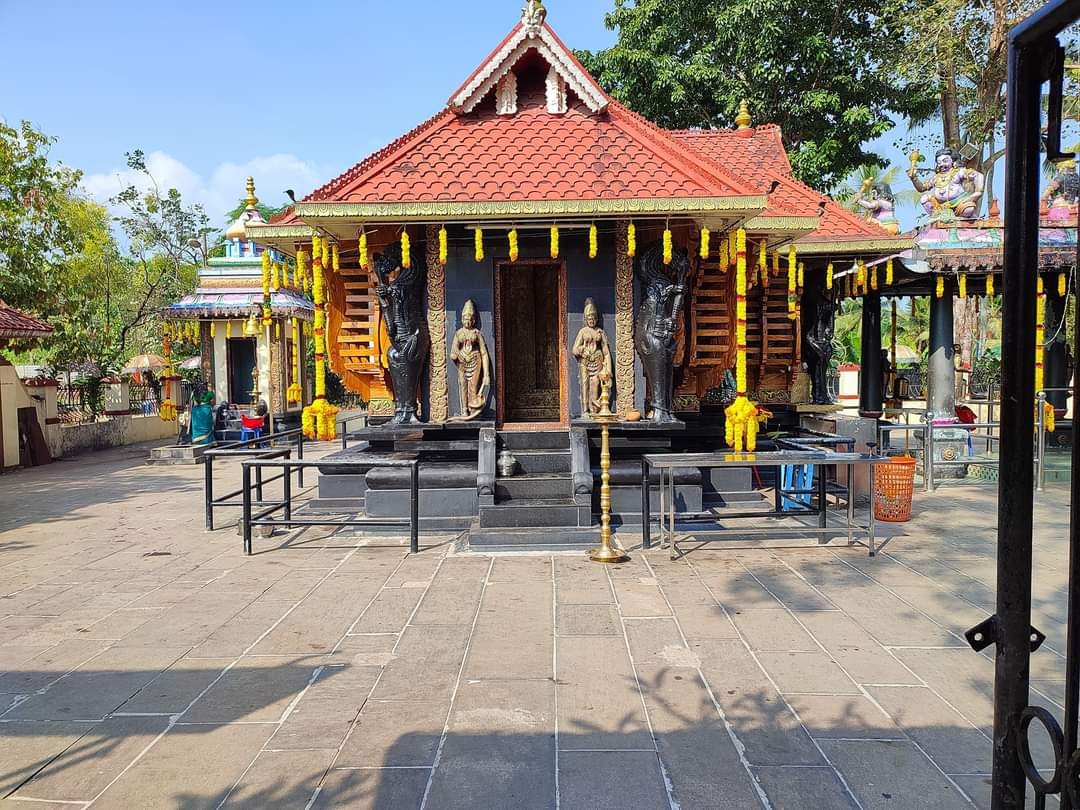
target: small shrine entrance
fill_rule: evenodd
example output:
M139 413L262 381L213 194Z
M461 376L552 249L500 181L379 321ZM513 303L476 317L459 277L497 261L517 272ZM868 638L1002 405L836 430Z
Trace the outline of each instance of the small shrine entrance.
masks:
M566 294L565 269L562 263L542 260L520 260L514 263L498 264L496 272L496 319L497 341L496 360L498 383L498 421L501 427L529 429L541 426L566 425L569 421L566 369Z
M256 383L252 380L256 367L256 341L251 338L228 338L227 343L227 354L229 389L228 393L230 402L234 403L247 403L251 401L251 395Z

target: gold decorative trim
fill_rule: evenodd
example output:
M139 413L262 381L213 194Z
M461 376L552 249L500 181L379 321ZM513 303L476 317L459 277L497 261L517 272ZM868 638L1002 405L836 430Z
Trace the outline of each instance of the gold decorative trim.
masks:
M634 280L633 259L628 254L628 233L629 220L618 220L616 227L615 325L616 329L615 354L616 413L623 415L635 408L635 360L634 337Z
M800 231L812 232L820 225L820 219L816 217L782 216L772 216L764 213L754 217L745 223L744 229L749 232Z
M431 343L429 370L429 422L445 422L449 416L447 351L447 323L445 303L445 269L439 261L439 226L427 225L426 232L427 290L428 298L427 320Z
M258 243L262 239L282 239L304 241L309 241L311 237L319 232L305 224L281 225L249 223L246 227L247 238Z
M863 239L820 241L797 241L795 245L798 253L802 255L872 253L891 253L910 249L915 246L914 239L906 237L886 237L881 239Z
M358 224L382 221L397 222L412 220L449 222L496 218L651 214L702 214L720 211L754 213L762 211L768 202L765 194L723 197L655 198L588 200L503 201L496 202L444 201L389 203L313 202L298 203L294 212L303 220L353 218Z
M385 416L390 417L394 416L395 410L395 404L393 400L382 398L373 398L368 404L368 417L381 417Z

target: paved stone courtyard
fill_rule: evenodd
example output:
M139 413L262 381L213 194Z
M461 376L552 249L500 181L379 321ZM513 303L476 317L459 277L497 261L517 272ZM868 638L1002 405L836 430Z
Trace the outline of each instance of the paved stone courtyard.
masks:
M950 487L917 499L915 517L875 560L860 547L701 549L674 563L659 549L606 569L571 553L489 557L454 553L448 538L413 558L399 545L311 530L298 537L256 540L256 555L244 558L235 530L202 531L202 469L146 467L144 447L102 453L0 478L0 793L11 808L183 808L231 807L466 808L945 808L988 807L993 661L968 649L960 634L993 611L995 490L981 486ZM1061 715L1065 624L1067 490L1056 486L1039 495L1034 623L1049 639L1033 659L1034 701ZM220 472L221 483L237 479L234 466Z

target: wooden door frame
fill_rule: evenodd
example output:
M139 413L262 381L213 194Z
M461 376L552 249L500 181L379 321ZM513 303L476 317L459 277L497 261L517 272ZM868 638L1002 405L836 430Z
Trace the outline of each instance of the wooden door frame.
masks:
M570 423L570 412L567 361L567 272L565 259L518 259L515 263L506 257L494 261L494 312L496 348L496 425L498 429L514 431L541 431L567 428ZM537 266L555 267L558 273L558 304L559 376L560 410L561 418L559 422L505 422L505 405L504 354L507 349L504 338L504 320L502 310L502 275L504 270L512 271L516 268L528 268Z

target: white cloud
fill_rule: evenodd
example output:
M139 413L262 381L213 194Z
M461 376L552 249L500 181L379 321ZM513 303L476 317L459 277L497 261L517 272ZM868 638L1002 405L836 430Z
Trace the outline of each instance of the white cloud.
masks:
M295 189L298 199L325 179L315 165L290 154L279 154L253 158L243 163L225 162L214 168L208 177L204 177L173 156L159 150L146 155L147 167L163 194L169 188L178 188L186 204L202 203L214 227L225 228L224 215L244 197L246 177L251 176L255 179L257 196L266 204L276 207L286 203L285 189ZM125 167L110 172L85 175L82 181L86 192L103 203L129 185L145 189L149 184L145 177Z

